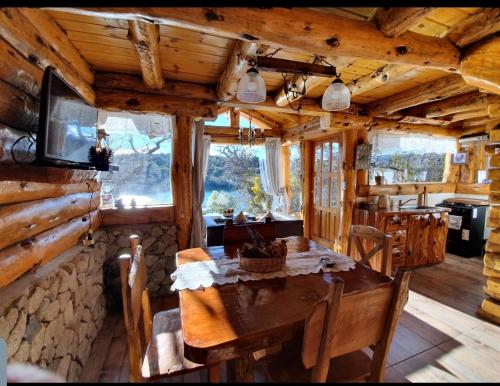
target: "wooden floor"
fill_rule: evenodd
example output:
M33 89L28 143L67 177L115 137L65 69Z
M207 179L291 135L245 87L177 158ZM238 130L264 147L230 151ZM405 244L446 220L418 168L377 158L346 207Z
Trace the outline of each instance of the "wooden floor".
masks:
M449 381L494 382L500 380L500 327L479 318L475 313L484 296L482 289L485 279L482 275L482 261L479 257L469 259L447 254L446 262L440 265L415 269L410 282L411 290L409 300L401 319L388 359L385 382L428 382ZM126 345L125 330L121 315L110 315L106 320L93 346L89 361L84 369L81 382L128 382L128 359ZM168 379L166 382L207 382L206 370ZM153 304L153 308L160 309L176 306L175 299L163 299ZM257 382L265 381L257 365L255 377ZM223 382L227 380L225 365L221 377Z

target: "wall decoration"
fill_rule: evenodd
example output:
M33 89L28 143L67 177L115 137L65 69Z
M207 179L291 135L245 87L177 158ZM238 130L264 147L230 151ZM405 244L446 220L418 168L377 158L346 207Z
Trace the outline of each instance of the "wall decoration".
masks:
M356 146L356 150L355 169L358 170L362 169L363 170L368 170L370 167L372 148L372 144L361 144Z
M467 152L458 152L454 154L453 153L452 163L455 164L462 165L466 165L468 159L467 154L468 156Z

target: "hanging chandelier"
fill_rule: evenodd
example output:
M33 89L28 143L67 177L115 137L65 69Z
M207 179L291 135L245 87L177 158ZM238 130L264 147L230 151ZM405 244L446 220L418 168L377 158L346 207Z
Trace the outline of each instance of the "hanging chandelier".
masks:
M302 90L300 90L296 82L290 81L292 82L287 82L287 73L282 73L283 79L283 91L289 106L293 110L300 112L302 104L302 99L306 93L306 88L307 74L305 73L301 74L302 84L303 82ZM293 106L292 102L299 99L298 107Z
M243 129L240 125L238 132L238 138L241 145L245 145L247 144L251 147L252 145L256 145L257 135L259 134L256 132L260 131L260 143L263 144L264 142L264 128L260 128L252 127L252 124L251 117L249 117L249 125L247 138L244 137Z

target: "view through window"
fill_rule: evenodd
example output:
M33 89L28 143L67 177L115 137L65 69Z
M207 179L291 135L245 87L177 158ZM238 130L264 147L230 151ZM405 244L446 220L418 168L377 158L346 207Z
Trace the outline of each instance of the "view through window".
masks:
M384 184L389 184L423 182L442 182L444 177L446 154L456 153L456 140L453 138L438 138L427 135L411 134L399 134L377 133L372 136L370 141L373 145L369 175L369 184L375 184L375 176L384 176Z
M225 209L233 208L235 216L240 210L259 217L271 209L272 197L264 192L260 175L259 164L259 157L264 156L264 146L223 145L211 144L205 183L205 198L202 206L203 214L213 213L222 214Z
M302 175L301 152L300 144L290 144L290 188L291 192L290 207L290 213L296 215L301 216L302 202L302 191L301 187L302 185L301 181Z
M119 198L125 207L131 206L134 199L137 206L146 206L172 203L170 181L171 138L172 134L170 117L158 114L134 114L130 113L99 111L99 128L104 129L108 135L105 145L113 150L112 164L119 166L120 170L109 174L110 178L103 181L101 198L103 207L113 207Z

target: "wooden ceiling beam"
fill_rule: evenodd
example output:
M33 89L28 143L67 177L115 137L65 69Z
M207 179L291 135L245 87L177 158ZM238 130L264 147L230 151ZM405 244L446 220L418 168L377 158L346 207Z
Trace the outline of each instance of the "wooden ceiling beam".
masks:
M239 126L235 127L217 126L209 125L205 125L204 130L204 134L215 136L238 136ZM281 137L281 130L277 128L272 129L268 129L263 132L265 137ZM248 128L243 128L243 134L246 135L248 134ZM260 136L260 132L258 132L257 136Z
M266 127L273 128L281 128L282 124L270 118L256 110L245 110L241 109L240 112L248 116L251 116L253 120L258 121L256 122Z
M426 16L436 8L434 7L391 7L389 8L378 8L375 17L375 22L377 25L379 30L389 37L396 37L402 35L420 20Z
M213 101L217 100L215 89L213 86L173 80L167 80L165 87L160 90L147 87L139 75L105 72L96 72L95 77L94 86L101 88L126 90L139 92L170 96L175 96L185 98L201 99Z
M489 104L500 103L500 96L475 91L470 93L464 94L425 104L402 111L403 114L419 116L429 118L435 118L460 113L467 111L479 109L485 107Z
M134 91L127 91L116 89L108 89L95 87L96 99L96 106L105 110L120 111L127 111L143 113L149 112L205 118L217 118L217 106L216 102L199 99L192 99L177 97L173 97L157 94L147 94Z
M336 74L336 68L319 64L319 60L312 63L303 62L285 59L262 56L258 56L257 61L259 70L264 71L299 75L308 74L306 75L310 76L333 78Z
M342 56L372 60L378 60L388 63L408 64L429 68L435 68L451 72L458 71L460 54L457 48L446 39L431 37L409 31L397 37L388 37L378 30L374 23L350 19L331 13L325 13L303 8L274 8L212 7L208 8L198 7L183 8L179 7L121 8L54 8L60 11L112 18L130 19L147 18L159 23L195 30L235 39L296 49L328 57Z
M463 78L460 75L454 74L425 83L410 89L372 102L367 105L368 114L372 116L379 116L385 114L389 114L404 109L433 101L439 100L477 90L474 86L469 85L465 83Z
M69 61L75 54L75 48L64 33L52 18L44 13L36 12L32 13L20 8L2 8L0 12L0 34L10 45L14 47L28 60L42 69L48 66L53 66L61 77L74 87L89 103L94 104L95 94L91 86L93 79L93 73L87 64L82 58ZM36 26L27 19L21 10L30 15ZM65 55L67 51L69 56Z
M477 13L472 15L449 30L445 37L459 47L464 47L475 42L480 40L485 37L500 31L500 8L483 8Z
M129 20L128 25L129 23L128 39L132 42L140 64L143 80L146 86L151 89L164 89L165 83L162 72L160 57L159 42L160 38L159 31L159 26L146 21L133 20Z
M492 36L492 37L484 39L467 48L461 63L461 69L463 78L466 83L472 86L480 88L496 94L500 94L500 36Z
M353 81L347 86L351 92L351 96L359 95L372 90L387 83L414 68L406 65L390 64L382 67L364 76Z
M238 83L243 73L247 66L248 58L256 58L256 53L258 48L256 43L242 42L244 41L237 41L233 49L228 58L227 64L219 80L217 87L217 95L219 100L224 101L230 100L236 97Z

